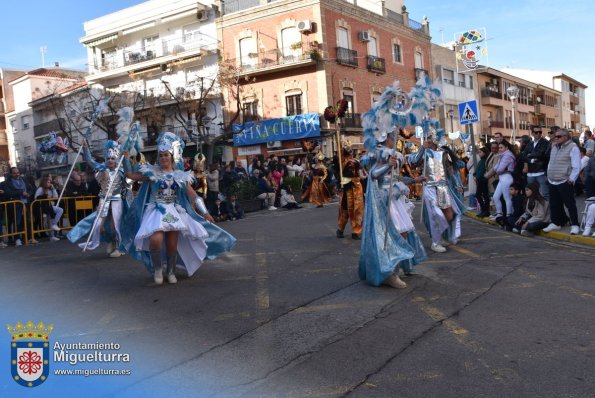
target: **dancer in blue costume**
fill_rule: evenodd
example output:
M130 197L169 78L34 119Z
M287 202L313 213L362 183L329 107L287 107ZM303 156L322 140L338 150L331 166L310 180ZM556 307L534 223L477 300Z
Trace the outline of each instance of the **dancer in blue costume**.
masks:
M184 143L175 134L168 132L161 134L158 139L158 165L145 164L141 166L138 172L133 172L127 154L124 161L126 176L133 180L144 182L125 221L123 233L123 247L131 255L144 263L148 270L153 274L155 283L159 285L163 283L163 252L165 247L166 276L169 283L177 283L175 268L180 265L190 277L199 268L205 258L214 258L219 254L231 250L236 241L234 237L211 223L213 219L209 214L202 199L192 190L193 171L184 172L182 154ZM193 203L201 216L195 213Z
M408 188L399 180L398 171L394 172L391 180L391 169L399 166L398 159L403 157L395 150L395 133L386 133L398 126L402 127L416 123L416 108L425 103L423 99L419 99L419 104L414 104L410 97L401 90L398 82L387 88L372 109L364 115L363 121L365 140L364 144L369 153L362 161L369 169L369 178L366 196L363 236L359 264L359 276L371 285L378 286L384 283L396 288L403 288L407 285L398 277L399 269L403 269L405 273L412 273L414 265L426 259L426 253L414 228L406 199ZM403 104L407 104L407 110Z
M89 251L97 248L102 240L109 242L107 252L110 257L119 257L124 254L118 249L121 239L121 221L127 209L126 201L122 200L125 183L123 168L116 169L121 148L117 141L108 140L104 147L105 163L95 162L85 140L83 154L85 161L92 166L96 172L95 177L100 187L98 210L80 221L67 235L68 239L73 243L86 236L93 230L89 242L80 243L79 247ZM110 182L113 178L113 183L109 191ZM96 216L101 218L96 222ZM98 224L93 229L94 223Z
M399 176L398 171L404 160L402 155L393 149L394 133L376 135L379 144L374 150L369 152L366 162L370 165L369 175L370 179L367 190L364 223L364 231L359 269L360 278L365 279L372 285L377 286L383 283L396 288L404 288L408 285L400 279L399 275L400 268L407 275L414 271L414 266L425 260L427 256L413 223L411 213L414 205L407 198L409 190L406 184L423 181L423 177L412 179ZM392 182L393 186L391 191L391 168L395 169ZM389 229L385 244L385 232L388 224ZM391 209L387 212L387 204Z

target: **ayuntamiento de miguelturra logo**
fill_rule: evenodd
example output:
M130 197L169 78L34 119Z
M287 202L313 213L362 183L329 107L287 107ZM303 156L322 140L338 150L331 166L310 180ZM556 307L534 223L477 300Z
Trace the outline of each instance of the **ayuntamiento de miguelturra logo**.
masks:
M12 336L11 343L11 372L13 380L19 384L26 387L35 387L43 383L47 378L49 374L49 361L50 357L49 350L50 345L49 336L53 329L53 325L46 325L42 322L35 324L30 320L24 325L18 321L14 327L10 325L7 326L9 332Z

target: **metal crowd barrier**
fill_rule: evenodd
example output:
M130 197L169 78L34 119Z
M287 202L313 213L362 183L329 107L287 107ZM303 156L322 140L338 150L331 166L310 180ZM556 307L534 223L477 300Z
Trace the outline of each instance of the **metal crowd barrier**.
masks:
M0 242L4 242L7 238L14 237L20 238L23 243L28 243L40 234L47 233L52 231L52 206L57 202L57 198L48 198L46 199L36 199L31 202L26 204L19 201L9 201L0 203L0 208L3 219L1 220L4 227L0 232ZM57 224L60 230L68 230L72 228L81 220L86 217L94 211L93 201L97 196L79 196L75 197L63 197L59 207L64 210L63 214Z
M15 200L11 201L0 202L0 213L2 218L0 224L2 228L0 231L0 242L4 243L4 240L10 237L15 237L15 239L20 239L26 243L28 239L28 235L26 219L27 204L26 204L19 200Z

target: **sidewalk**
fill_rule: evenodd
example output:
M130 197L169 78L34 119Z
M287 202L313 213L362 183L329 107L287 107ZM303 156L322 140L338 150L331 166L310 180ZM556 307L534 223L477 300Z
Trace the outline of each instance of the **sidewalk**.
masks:
M570 235L570 226L566 226L558 231L547 232L539 231L536 235L552 239L586 245L591 246L595 246L595 237L582 235L582 229L578 235ZM584 194L575 198L576 200L579 223L580 223L583 217L583 212L586 198ZM484 218L480 218L476 216L477 210L469 210L464 214L468 217L494 225L498 225L496 221L492 220L488 217Z

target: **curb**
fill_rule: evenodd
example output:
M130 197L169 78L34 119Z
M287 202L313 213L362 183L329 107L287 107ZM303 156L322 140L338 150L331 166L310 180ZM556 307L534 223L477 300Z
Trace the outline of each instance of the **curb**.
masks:
M595 246L595 238L589 236L575 235L571 235L568 233L557 231L547 232L539 231L534 235L557 240L580 244L588 246ZM468 217L482 222L494 225L499 225L496 221L492 220L488 217L484 218L477 217L473 212L469 211L464 214Z

